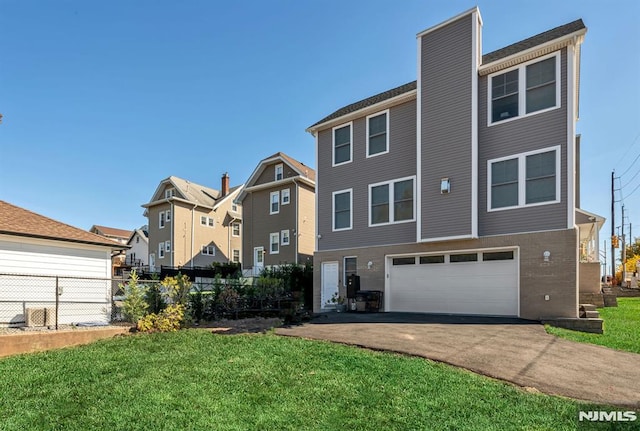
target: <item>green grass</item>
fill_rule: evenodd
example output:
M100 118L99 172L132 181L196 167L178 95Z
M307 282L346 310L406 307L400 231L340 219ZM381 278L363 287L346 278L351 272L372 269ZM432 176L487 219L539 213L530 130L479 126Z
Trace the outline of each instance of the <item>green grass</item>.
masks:
M322 342L266 335L215 336L206 331L189 330L170 334L139 335L108 340L81 347L0 359L0 430L316 430L505 430L567 430L576 428L578 410L603 409L567 399L526 392L519 388L432 361Z
M553 327L546 325L546 329L548 333L567 339L578 342L595 344L635 353L640 353L640 298L618 298L618 307L613 307L599 308L598 310L601 317L604 321L604 334L593 334Z

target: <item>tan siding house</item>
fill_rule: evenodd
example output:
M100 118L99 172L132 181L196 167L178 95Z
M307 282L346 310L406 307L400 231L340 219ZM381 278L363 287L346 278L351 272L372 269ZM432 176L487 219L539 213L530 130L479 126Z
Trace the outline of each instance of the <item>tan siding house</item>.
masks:
M222 178L220 191L173 176L161 181L150 202L143 205L149 224L149 265L151 271L159 271L160 266L183 267L205 267L217 262L240 262L242 245L241 237L233 234L239 231L242 222L241 207L234 202L243 186L229 188L229 178L226 173Z
M296 263L303 264L312 260L315 244L315 171L307 166L283 153L279 152L261 161L254 171L237 199L242 205L244 213L243 234L243 267L247 275L256 275L266 266Z

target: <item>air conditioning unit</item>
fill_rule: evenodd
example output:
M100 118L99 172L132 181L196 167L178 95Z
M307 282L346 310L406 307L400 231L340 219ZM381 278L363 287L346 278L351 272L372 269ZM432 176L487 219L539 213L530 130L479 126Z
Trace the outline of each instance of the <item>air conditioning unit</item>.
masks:
M51 307L45 308L26 308L25 313L26 327L34 327L51 326L55 325L55 308Z
M45 326L45 315L46 313L45 308L26 308L25 312L26 326L29 327Z

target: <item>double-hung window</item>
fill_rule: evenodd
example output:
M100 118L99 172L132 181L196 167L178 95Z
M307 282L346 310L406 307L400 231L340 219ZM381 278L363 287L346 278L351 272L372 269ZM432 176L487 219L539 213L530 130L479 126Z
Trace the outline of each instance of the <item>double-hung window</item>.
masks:
M333 166L335 166L351 162L352 156L352 123L348 123L348 124L336 127L332 129L333 137Z
M241 236L240 235L241 230L240 227L240 223L236 222L235 221L232 225L232 236L237 237Z
M159 228L161 229L165 227L166 218L165 220L166 215L165 211L163 211L159 213Z
M160 242L158 248L158 257L160 258L164 258L165 254L165 246L164 242Z
M204 255L208 255L215 256L215 245L203 245L202 248L202 254Z
M333 204L332 219L332 225L333 231L347 230L352 228L352 189L333 192L332 195Z
M412 221L415 221L415 202L414 198L415 194L414 178L410 177L387 182L374 184L369 186L369 226Z
M278 181L283 179L283 164L279 164L275 166L275 181Z
M513 208L551 203L556 203L560 201L560 147L559 146L488 161L488 211L495 210Z
M290 203L290 189L283 189L281 192L282 205L286 205Z
M275 191L277 192L271 192L270 195L270 214L275 214L279 213L280 198L280 194L279 191Z
M276 232L277 233L270 233L270 254L277 254L279 253L280 233Z
M289 245L290 243L290 231L288 230L282 230L281 233L281 245Z
M366 134L367 138L367 157L383 154L388 152L388 141L389 111L387 111L369 116L366 118L366 126L367 130Z
M239 263L240 261L240 250L236 249L233 249L232 254L232 261L235 263Z
M489 76L489 94L490 116L489 124L524 116L543 111L560 107L560 52L515 67L505 72L500 72Z

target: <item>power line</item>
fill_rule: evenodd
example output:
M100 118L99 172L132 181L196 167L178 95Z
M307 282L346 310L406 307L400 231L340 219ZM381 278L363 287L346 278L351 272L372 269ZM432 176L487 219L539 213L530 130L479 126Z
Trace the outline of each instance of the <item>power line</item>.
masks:
M640 174L640 170L638 170L634 175L625 185L621 186L621 189L625 188L627 186Z
M636 157L632 163L627 169L624 173L623 173L618 177L620 178L626 174L633 166L638 159L640 159L640 152Z
M629 198L633 193L639 189L640 189L640 184L639 184L625 197Z
M616 166L620 164L624 159L629 152L633 147L640 136L640 133L638 133L638 134L629 146L625 152L616 165Z

